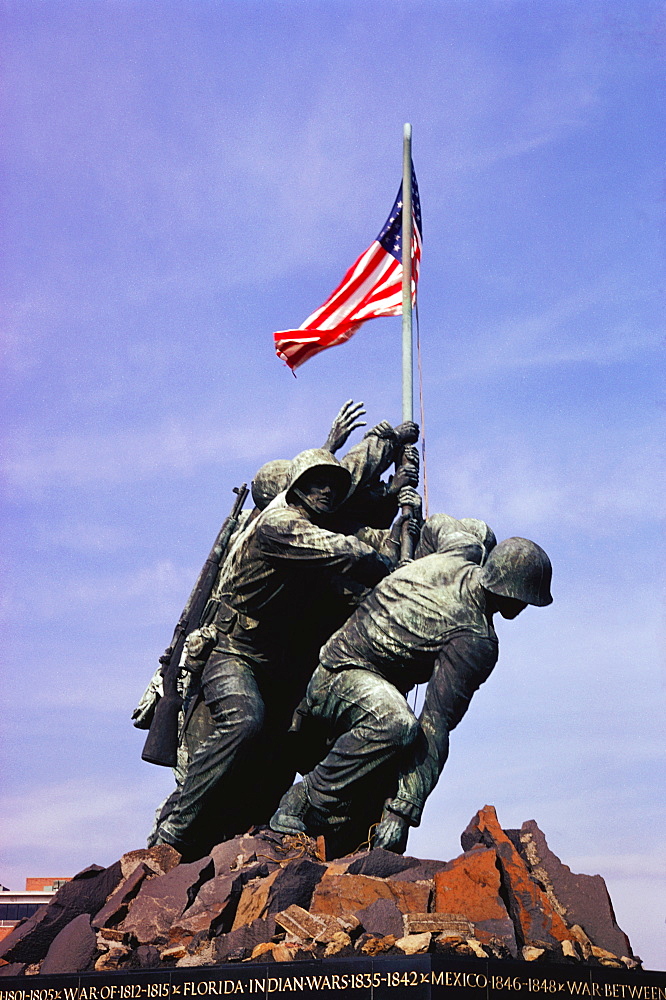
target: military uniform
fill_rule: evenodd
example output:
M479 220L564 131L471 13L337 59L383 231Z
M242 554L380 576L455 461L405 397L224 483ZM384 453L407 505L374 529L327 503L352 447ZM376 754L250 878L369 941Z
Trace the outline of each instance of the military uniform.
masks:
M426 555L399 569L375 588L345 625L325 645L307 692L308 712L326 725L332 744L327 756L287 792L269 825L279 833L334 831L340 844L340 831L353 826L366 809L368 796L387 789L387 809L377 832L376 842L395 850L404 850L407 824L418 825L426 798L435 785L448 754L449 734L462 718L476 689L487 679L497 661L498 644L491 617L497 611L505 618L514 618L529 604L541 607L551 603L550 585L552 569L548 555L535 543L517 536L503 541L486 556L486 526L481 522L476 536L449 531L441 536L447 551ZM416 683L429 679L425 707L418 723L403 697Z
M334 531L346 534L354 534L363 528L385 529L390 527L398 512L398 498L389 493L387 484L380 481L380 476L394 463L398 462L400 449L395 431L387 424L379 424L366 433L361 441L350 449L340 462L349 471L352 479L348 497L328 520L327 526Z
M460 532L449 536L447 553L428 555L401 568L381 582L321 650L320 663L307 689L307 703L310 714L324 723L333 742L327 756L286 795L270 825L287 833L294 803L300 802L303 830L338 829L350 820L358 806L359 791L374 771L390 762L406 763L406 750L421 740L421 730L404 696L415 685L430 679L429 712L439 712L436 726L428 727L427 752L422 749L415 772L407 766L391 807L417 823L425 798L438 777L448 746L448 732L460 721L475 690L488 677L497 660L499 644L486 608L486 596L479 579L483 547L475 537Z
M275 499L235 541L225 563L219 584L220 605L215 621L218 642L206 662L201 679L204 699L212 718L212 731L194 753L172 813L159 825L159 839L186 849L197 839L200 820L211 821L205 810L219 810L217 835L233 832L224 826L235 821L225 814L225 808L235 806L228 798L237 765L261 735L271 732L285 732L308 677L302 677L303 657L289 658L299 632L308 627L308 613L314 600L334 576L348 576L371 587L389 571L389 562L356 538L339 535L313 524L299 509L286 503L284 495Z
M471 534L482 544L484 552L481 562L485 562L487 556L496 544L496 538L493 532L485 522L471 518L457 519L445 513L435 513L424 522L414 555L417 559L433 553L445 553L453 546L454 551L457 544L456 537L459 533Z

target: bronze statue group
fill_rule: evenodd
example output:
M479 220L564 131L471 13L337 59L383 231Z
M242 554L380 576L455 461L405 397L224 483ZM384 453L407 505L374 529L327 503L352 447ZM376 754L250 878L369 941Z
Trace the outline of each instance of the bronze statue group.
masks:
M551 562L537 543L516 536L498 543L485 522L436 514L423 521L419 492L418 427L410 421L394 428L382 421L338 461L335 454L362 423L363 405L347 402L336 417L325 445L261 467L251 484L255 508L236 519L204 613L186 637L177 666L181 705L175 791L159 808L148 845L171 843L187 861L203 855L215 844L254 827L268 826L280 834L324 835L330 856L343 855L369 839L373 846L404 852L410 827L418 825L427 798L435 786L449 753L449 734L465 714L472 695L491 673L499 653L492 615L513 619L528 605L550 605ZM156 707L163 692L158 671L134 714L135 726L158 725ZM424 705L417 719L406 695L420 683L427 683ZM386 483L381 478L393 465L395 471Z

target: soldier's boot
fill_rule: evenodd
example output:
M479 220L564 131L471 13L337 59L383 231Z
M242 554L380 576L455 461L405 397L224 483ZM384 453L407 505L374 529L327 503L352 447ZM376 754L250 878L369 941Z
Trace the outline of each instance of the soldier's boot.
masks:
M199 850L192 844L181 841L177 838L166 833L160 828L152 832L148 840L148 847L164 845L170 846L180 853L182 862L190 862L196 860L206 852Z
M306 833L305 819L308 811L311 807L306 795L302 782L293 785L283 796L277 810L271 819L269 825L274 831L287 834Z
M283 796L277 810L270 821L270 828L277 832L288 834L304 833L310 836L315 836L325 830L328 826L326 819L313 807L308 798L303 782L299 782L291 787Z

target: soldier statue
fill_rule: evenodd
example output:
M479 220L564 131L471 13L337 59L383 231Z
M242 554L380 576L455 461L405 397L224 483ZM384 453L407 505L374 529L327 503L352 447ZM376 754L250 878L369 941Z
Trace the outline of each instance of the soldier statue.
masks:
M148 844L171 843L186 859L201 855L216 842L263 823L284 834L324 835L336 855L353 849L374 825L374 845L402 853L447 760L450 733L461 720L475 691L487 679L497 660L498 644L492 621L494 613L513 619L528 605L550 605L551 566L547 554L534 542L514 537L497 544L493 531L481 520L437 514L423 521L418 492L417 425L378 423L339 461L333 456L361 423L362 405L347 401L334 421L324 447L263 465L252 482L253 510L238 516L202 619L206 624L188 634L180 662L188 696L175 791L161 810ZM424 707L417 721L405 697L417 683L427 683ZM399 563L403 530L412 538L415 560ZM387 484L380 478L392 463L397 471ZM293 786L297 769L305 778Z
M292 713L317 662L308 662L296 638L304 629L317 637L304 648L318 648L334 629L317 628L317 612L322 606L322 597L335 579L348 578L365 588L374 586L394 566L395 560L352 536L331 531L323 526L350 494L353 476L327 449L310 449L292 462L288 489L236 533L216 589L217 610L209 636L214 648L202 655L201 687L212 721L210 733L194 751L183 782L160 821L151 843L170 843L187 857L199 853L214 824L217 838L238 831L239 818L233 818L235 781L245 759L262 735L286 733ZM359 487L377 476L377 468L388 465L399 448L416 440L417 425L407 424L393 430L388 424L368 433L364 447L365 461L356 461ZM279 789L274 805L294 776L291 772ZM380 460L368 461L368 451L380 452ZM256 812L262 811L252 795Z
M280 459L266 463L256 473L251 486L255 509L238 514L228 539L218 575L202 616L204 627L189 626L177 673L176 688L181 707L174 735L180 732L173 769L177 788L158 808L148 843L156 842L158 825L170 815L177 803L193 756L213 730L211 714L202 697L201 674L218 632L213 620L223 594L236 586L228 571L233 551L238 548L263 510L287 488L294 469L293 461ZM385 421L368 431L363 439L346 454L342 462L350 477L350 487L335 515L320 513L321 526L335 532L353 533L365 524L390 525L398 509L398 497L403 495L405 486L418 483L418 459L411 443L418 438L418 426L409 422L394 429ZM274 710L268 715L275 725L263 727L262 740L246 758L246 766L239 769L235 810L226 802L218 811L234 833L261 819L268 820L285 788L290 784L296 771L287 753L293 742L284 738L297 697L287 693L286 687L282 692L283 715L288 711L287 725L277 724L280 713ZM288 691L297 690L299 676L301 694L317 662L319 647L348 616L368 588L347 574L337 575L339 594L333 595L324 586L316 603L317 589L311 595L311 616L305 627L293 631ZM363 426L364 404L347 400L336 415L323 448L332 455L340 450L354 430ZM147 729L155 721L155 709L163 693L162 668L158 668L133 715L134 726ZM145 759L166 764L170 753L171 737L158 731L159 754ZM396 474L386 484L379 479L392 463L396 464ZM272 756L271 774L261 767L261 753ZM211 825L211 837L216 838L222 828L219 817ZM282 749L277 755L269 745L277 741ZM385 531L379 533L385 545L390 541ZM373 537L364 540L379 547ZM251 797L246 793L249 785L254 789ZM172 661L171 647L166 651Z
M435 786L448 755L450 731L460 722L476 689L488 678L498 658L498 640L491 620L495 613L512 620L529 604L543 606L550 604L551 565L547 555L535 542L515 537L501 542L487 554L479 537L465 532L440 532L440 549L399 568L383 579L321 650L320 661L306 692L306 713L311 725L318 724L328 740L329 752L284 795L269 825L281 833L325 834L335 845L334 854L351 851L381 813L381 800L387 799L373 845L404 852L409 827L418 825L426 799ZM408 705L405 694L417 684L428 681L424 709L418 721Z

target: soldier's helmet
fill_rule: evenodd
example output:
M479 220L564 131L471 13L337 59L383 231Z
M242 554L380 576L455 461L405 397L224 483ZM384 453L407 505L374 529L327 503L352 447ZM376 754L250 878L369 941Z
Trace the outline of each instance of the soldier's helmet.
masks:
M251 484L251 493L256 507L260 510L264 510L275 497L287 488L291 476L292 460L279 459L267 462L258 470Z
M479 579L485 589L499 595L513 598L538 607L550 605L553 599L550 592L552 568L548 555L538 544L520 537L511 537L499 543L491 552L481 571Z
M307 450L297 455L291 463L291 475L287 490L287 500L289 500L291 491L299 491L304 477L314 470L326 471L330 476L331 482L335 484L338 492L338 506L346 497L351 485L351 473L339 463L332 453L325 449L317 448Z
M487 554L497 545L497 539L492 529L484 521L474 518L461 518L460 523L465 527L467 531L475 536L483 545Z

